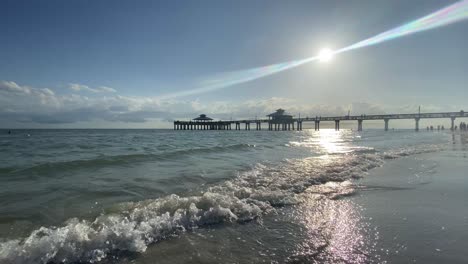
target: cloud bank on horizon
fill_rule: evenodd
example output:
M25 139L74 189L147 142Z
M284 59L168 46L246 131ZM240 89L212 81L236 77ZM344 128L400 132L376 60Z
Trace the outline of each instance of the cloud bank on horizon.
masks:
M354 113L376 114L390 112L414 112L417 106L413 105L395 106L389 105L385 106L361 102L357 102L344 106L339 106L320 104L298 104L294 99L275 97L250 100L239 103L220 101L212 103L202 103L198 100L187 100L163 99L156 97L135 97L112 94L108 96L94 96L96 92L88 91L90 95L70 94L59 95L49 88L38 88L23 86L11 81L0 81L0 122L4 128L31 128L31 123L37 127L73 127L78 123L86 123L92 127L97 127L95 121L103 121L118 127L171 127L170 122L177 119L183 119L197 115L201 113L206 113L217 119L228 119L232 117L241 118L251 118L263 116L274 111L277 105L285 107L291 114L305 116L346 114L349 109ZM443 110L438 106L429 105L424 107L428 111L438 111ZM77 89L78 93L84 89ZM454 111L459 108L453 107Z

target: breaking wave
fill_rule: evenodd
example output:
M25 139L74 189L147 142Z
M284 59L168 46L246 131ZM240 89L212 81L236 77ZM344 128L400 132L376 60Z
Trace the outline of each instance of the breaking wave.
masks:
M239 223L258 220L265 214L273 213L277 207L301 203L301 195L312 193L321 198L337 199L344 196L351 195L356 191L350 179L362 177L371 169L382 165L386 159L391 159L441 149L436 146L422 146L381 153L370 150L358 150L340 155L327 155L302 159L290 159L274 165L257 164L253 169L239 174L233 179L208 188L202 194L184 197L174 195L143 201L120 204L116 213L101 215L93 221L82 220L75 218L69 220L61 227L42 227L34 231L26 238L0 242L0 263L55 263L98 262L118 252L145 252L149 245L189 230L209 225L227 223Z

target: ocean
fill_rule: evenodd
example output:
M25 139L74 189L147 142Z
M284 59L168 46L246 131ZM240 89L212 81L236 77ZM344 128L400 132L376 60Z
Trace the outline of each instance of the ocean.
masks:
M468 243L468 162L468 134L446 131L437 132L405 130L385 131L371 129L360 132L350 130L254 131L93 130L11 130L0 130L0 263L284 263L468 263L465 247Z

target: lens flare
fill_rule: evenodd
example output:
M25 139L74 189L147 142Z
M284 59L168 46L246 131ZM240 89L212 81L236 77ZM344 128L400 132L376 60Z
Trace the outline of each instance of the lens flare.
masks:
M211 79L203 81L199 88L184 91L164 96L162 98L184 96L208 92L255 80L264 77L278 73L316 60L325 61L324 58L330 59L333 55L344 52L378 44L383 42L412 34L455 23L468 18L468 0L464 0L455 3L428 15L372 37L335 51L330 50L326 51L326 57L322 52L317 56L296 60L289 61L265 66L221 74Z
M419 32L455 23L465 19L468 17L468 1L464 0L451 5L433 13L398 27L382 33L339 50L338 52L342 52L373 45L389 40Z
M206 80L201 83L200 88L173 93L160 96L161 99L164 99L197 94L203 93L220 89L243 83L247 82L264 77L296 67L313 61L318 60L318 57L312 57L304 59L297 60L274 64L268 65L266 66L231 72L223 73Z

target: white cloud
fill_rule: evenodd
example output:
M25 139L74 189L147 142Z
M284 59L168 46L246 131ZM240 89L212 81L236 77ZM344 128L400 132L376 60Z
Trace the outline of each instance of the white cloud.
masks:
M16 83L11 81L0 81L0 91L17 93L21 93L30 94L31 92L31 88L24 86L20 86Z
M51 97L55 95L54 91L48 88L36 88L25 86L18 85L18 84L12 81L0 81L0 92L1 92L6 96L26 96Z
M55 95L55 94L51 89L47 88L44 88L40 90L43 92L43 93L48 95L51 96Z
M90 88L88 86L84 85L77 84L73 83L70 83L69 86L70 89L77 92L84 90L90 90Z
M96 88L92 88L86 85L73 83L71 83L68 85L69 89L70 89L77 92L84 91L95 93L105 93L103 92L111 93L115 93L118 92L114 89L109 87L103 86L98 87Z
M347 114L349 109L353 115L365 114L398 113L409 113L417 111L417 106L388 106L359 102L344 106L303 103L289 98L275 97L249 100L240 102L224 101L207 102L195 100L163 99L159 97L146 97L96 94L90 97L79 94L57 94L49 88L38 88L23 86L11 81L0 81L0 124L16 123L33 125L54 126L77 124L82 125L87 123L96 125L100 122L104 124L127 124L134 127L143 127L156 122L172 125L167 121L189 119L204 113L215 119L228 119L261 118L281 107L296 116L309 117L319 116L342 115ZM460 111L458 106L422 106L423 112L438 111ZM70 84L70 89L77 92L92 89L84 85L76 84ZM96 89L112 91L114 89L100 87Z
M118 92L114 89L109 87L103 86L101 86L96 89L103 92L117 93L115 92Z

